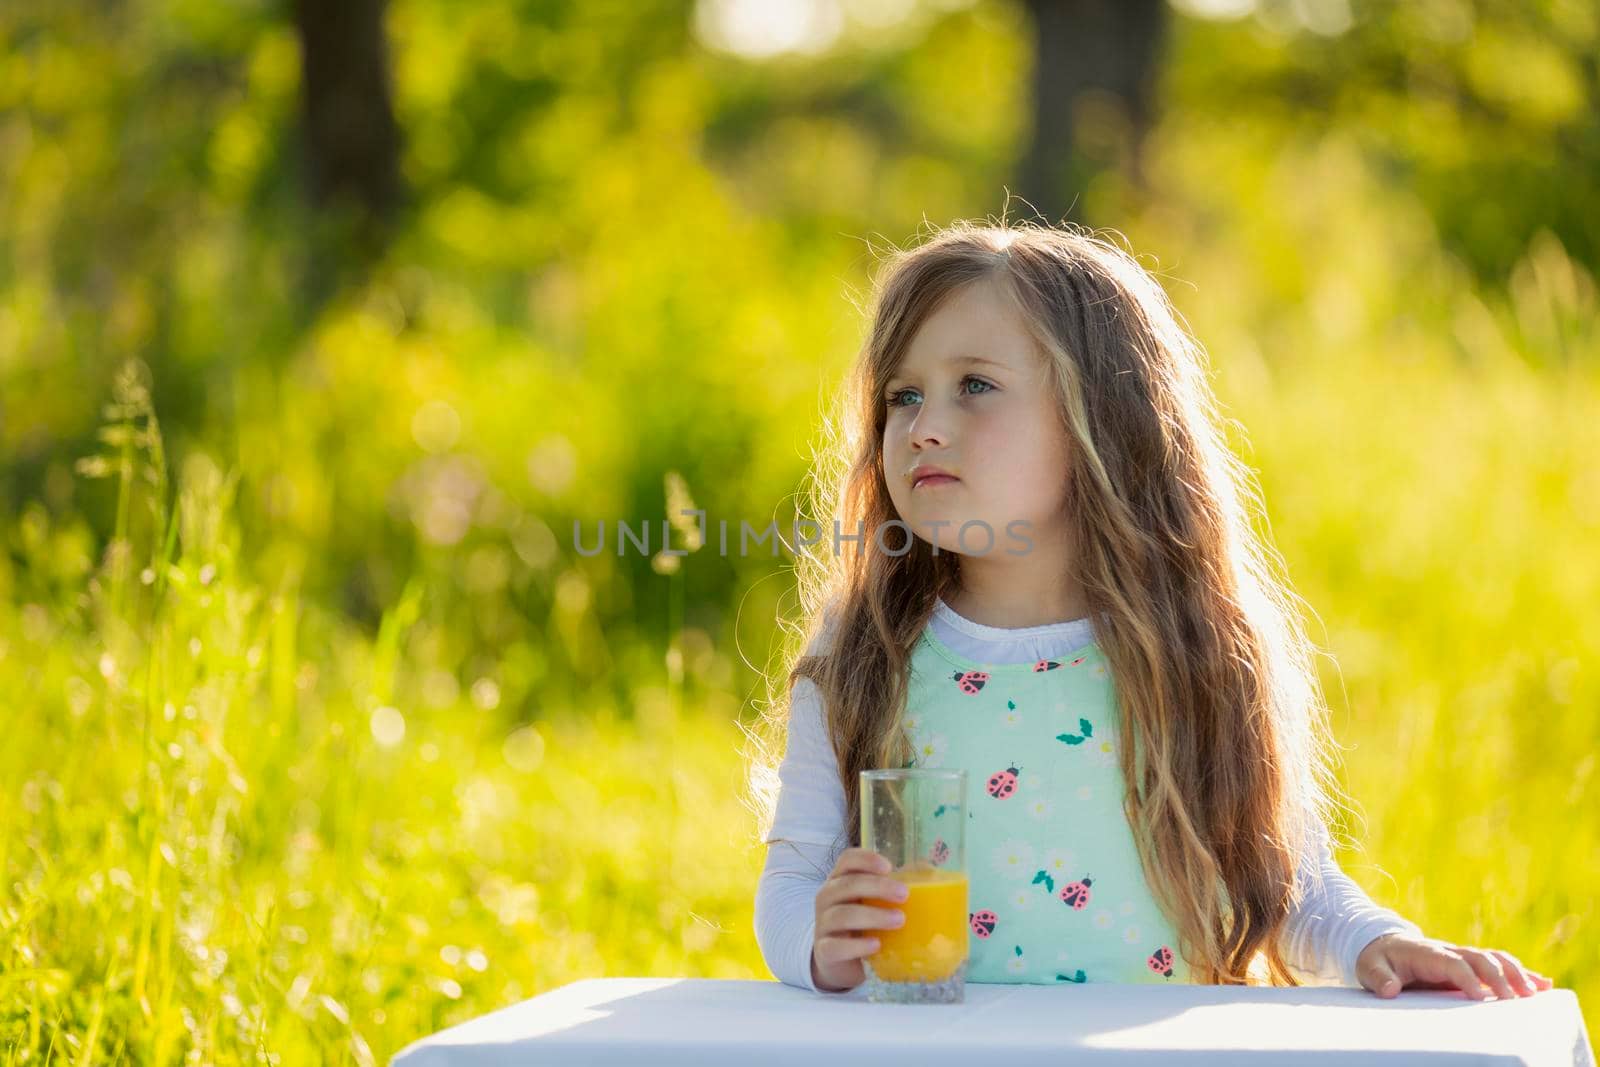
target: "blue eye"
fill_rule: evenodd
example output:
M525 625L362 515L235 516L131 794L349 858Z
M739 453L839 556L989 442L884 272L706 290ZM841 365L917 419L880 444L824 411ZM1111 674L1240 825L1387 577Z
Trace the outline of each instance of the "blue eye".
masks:
M903 398L907 393L914 394L918 391L914 389L902 389L890 392L886 397L886 401L889 407L903 406L906 402ZM963 391L963 395L980 395L984 392L991 391L995 388L992 384L973 376L964 377L961 383L963 387L970 383L984 386L983 390L977 393Z

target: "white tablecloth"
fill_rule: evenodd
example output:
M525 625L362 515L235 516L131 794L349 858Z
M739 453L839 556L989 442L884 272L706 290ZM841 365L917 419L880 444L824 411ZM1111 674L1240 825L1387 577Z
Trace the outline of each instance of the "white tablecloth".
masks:
M393 1059L397 1067L577 1064L796 1067L1011 1064L1066 1063L1057 1054L1072 1052L1071 1063L1128 1065L1313 1063L1446 1064L1514 1064L1592 1067L1593 1053L1574 992L1559 988L1505 1001L1472 1001L1458 991L1406 991L1390 1001L1351 987L1276 988L1092 983L1060 986L968 984L962 1005L871 1004L860 989L830 999L772 981L653 978L608 978L577 981L414 1042Z

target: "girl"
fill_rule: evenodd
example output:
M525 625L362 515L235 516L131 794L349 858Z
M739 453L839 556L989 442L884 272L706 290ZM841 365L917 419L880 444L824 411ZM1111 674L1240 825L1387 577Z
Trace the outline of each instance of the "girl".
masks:
M1083 230L962 221L892 259L879 275L872 328L850 386L847 439L817 480L834 527L797 560L807 621L802 653L785 674L789 692L785 755L759 735L753 782L771 845L755 901L756 934L767 964L782 981L817 992L844 992L862 983L873 931L897 925L902 913L861 903L864 898L904 899L882 856L860 847L858 773L870 767L963 766L969 778L970 982L1346 983L1391 998L1403 988L1459 988L1473 997L1528 995L1553 984L1505 952L1448 944L1371 901L1332 861L1326 824L1336 778L1325 757L1331 745L1307 639L1244 502L1258 499L1247 472L1227 450L1200 352L1154 278L1125 252Z

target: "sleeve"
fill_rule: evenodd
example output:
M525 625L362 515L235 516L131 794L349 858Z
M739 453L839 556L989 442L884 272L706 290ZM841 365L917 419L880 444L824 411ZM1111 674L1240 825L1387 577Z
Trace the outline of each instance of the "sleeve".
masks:
M815 897L841 850L828 846L779 841L769 848L755 899L755 933L765 962L774 975L783 983L823 995L844 995L847 991L820 990L812 980L811 961L815 930Z
M1298 875L1306 885L1300 904L1292 909L1284 928L1281 942L1285 959L1296 976L1310 985L1341 985L1361 988L1355 964L1362 950L1376 938L1388 933L1401 932L1422 938L1422 928L1389 909L1379 906L1344 872L1332 856L1330 835L1319 819L1316 848L1305 857Z
M845 797L831 745L827 741L820 689L810 679L800 678L792 686L786 754L779 768L779 794L772 828L766 838L769 848L757 889L754 912L755 934L766 964L781 982L826 995L812 981L811 958L815 929L815 898L839 854L848 844Z
M810 678L798 678L792 686L785 755L779 767L779 789L773 823L765 842L787 841L830 846L849 839L845 827L847 808L836 757L827 738L820 690Z

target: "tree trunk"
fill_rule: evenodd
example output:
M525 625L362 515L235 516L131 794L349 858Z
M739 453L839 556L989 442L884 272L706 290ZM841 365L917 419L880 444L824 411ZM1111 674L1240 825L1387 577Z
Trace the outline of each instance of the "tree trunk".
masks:
M353 211L360 232L381 239L400 206L401 190L398 168L399 133L392 109L383 19L386 0L294 0L294 15L302 47L302 98L306 168L311 201L318 210Z
M1033 79L1033 127L1029 148L1020 169L1018 192L1048 220L1083 222L1082 191L1095 174L1109 166L1121 168L1134 186L1143 186L1140 146L1154 119L1154 84L1169 17L1166 0L1026 0L1035 28L1035 63ZM1081 120L1091 118L1096 128L1092 144L1083 144ZM1107 159L1106 132L1113 147Z

